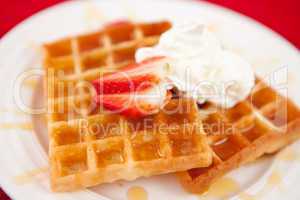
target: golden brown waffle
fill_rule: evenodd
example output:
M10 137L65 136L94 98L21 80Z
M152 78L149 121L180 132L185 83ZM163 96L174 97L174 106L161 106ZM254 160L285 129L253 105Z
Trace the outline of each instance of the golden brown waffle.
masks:
M287 145L300 138L300 109L288 99L280 95L274 90L262 81L257 79L256 84L251 93L246 101L240 103L233 108L227 110L223 110L209 104L203 105L200 109L200 113L204 129L209 134L209 143L214 156L213 163L210 167L198 169L193 169L183 172L178 173L179 179L186 190L193 193L200 193L204 192L218 179L228 172L246 163L253 161L265 154L274 153Z
M106 182L110 182L121 179L130 180L140 177L185 170L197 167L208 167L212 161L212 156L200 125L197 107L194 101L189 99L173 99L163 108L168 110L177 107L178 111L172 114L161 111L157 114L135 121L127 119L117 114L108 113L95 106L92 99L95 94L90 85L90 81L100 77L104 73L109 73L133 62L135 50L140 47L153 45L157 42L160 35L170 27L169 22L164 22L148 24L135 24L123 22L108 26L99 32L70 38L45 45L45 59L47 95L47 103L49 112L48 119L48 127L50 142L50 149L51 183L53 191L69 191ZM157 129L162 124L167 125L164 130ZM185 129L186 126L193 127L197 125L197 129ZM169 129L168 125L176 125L176 129Z

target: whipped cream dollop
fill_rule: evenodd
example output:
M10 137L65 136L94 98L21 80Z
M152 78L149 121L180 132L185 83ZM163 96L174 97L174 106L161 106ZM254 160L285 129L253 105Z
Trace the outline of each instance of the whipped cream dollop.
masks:
M226 108L232 107L247 97L250 93L251 89L254 85L255 76L251 65L241 57L223 48L220 42L204 23L189 22L175 26L161 36L159 43L155 47L142 48L138 49L135 55L136 61L139 62L152 57L161 56L165 56L169 58L167 63L172 71L168 77L178 89L184 91L189 95L195 98L201 103L208 101L212 102Z

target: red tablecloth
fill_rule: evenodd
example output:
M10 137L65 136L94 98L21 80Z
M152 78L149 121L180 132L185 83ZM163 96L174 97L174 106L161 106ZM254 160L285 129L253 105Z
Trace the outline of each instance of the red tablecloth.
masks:
M263 23L284 36L297 47L300 48L300 0L206 0L214 3L228 7L251 17ZM0 38L8 31L24 19L36 12L59 2L66 1L64 0L5 0L1 2L0 11ZM0 200L8 200L9 198L0 189Z

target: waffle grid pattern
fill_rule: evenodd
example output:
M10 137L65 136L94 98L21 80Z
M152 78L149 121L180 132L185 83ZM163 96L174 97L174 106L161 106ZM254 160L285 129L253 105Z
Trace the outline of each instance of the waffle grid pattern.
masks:
M48 127L50 142L51 184L54 191L70 191L106 182L110 182L121 179L131 180L141 176L151 176L157 174L186 170L192 168L210 166L212 159L202 128L193 130L186 134L182 134L182 127L186 125L200 124L197 107L194 101L190 99L174 99L166 105L166 109L178 106L183 107L190 106L189 112L176 113L172 115L167 115L162 112L137 121L126 119L116 114L105 113L102 109L92 105L94 93L86 85L90 81L100 77L104 73L119 69L126 65L134 62L134 52L139 47L153 45L157 42L160 35L170 27L168 22L141 24L123 23L111 25L99 32L67 39L45 45L45 57L47 102L49 111L48 120ZM161 124L167 124L171 122L179 125L179 129L173 133L163 134L155 128ZM150 128L138 126L150 121Z
M188 191L194 193L201 193L206 191L215 181L228 172L244 164L252 161L267 153L274 153L295 140L300 138L300 109L288 99L278 93L261 80L257 79L256 84L251 93L246 101L242 102L230 109L226 110L210 105L205 105L200 108L200 113L209 113L201 116L205 132L208 133L208 138L210 146L213 152L213 163L210 167L194 169L184 172L177 173L184 188ZM225 125L221 127L213 127L214 124Z
M134 53L137 48L156 44L160 35L171 26L167 21L153 24L119 24L108 27L99 32L71 38L45 45L46 54L45 63L47 73L46 82L48 94L47 98L49 114L50 155L52 187L54 191L68 191L84 187L92 186L104 182L110 182L120 179L132 180L138 177L189 169L188 171L178 173L179 178L185 189L191 192L203 192L216 180L231 170L256 159L266 153L272 153L287 145L300 137L300 111L290 100L283 97L262 81L258 79L251 95L247 100L228 110L222 110L211 104L202 105L198 111L193 101L184 98L183 105L192 105L192 112L181 115L170 116L160 113L145 120L150 120L152 125L164 123L175 122L182 127L184 123L190 124L197 123L203 127L196 135L183 136L179 134L165 135L154 129L150 130L144 127L136 127L137 122L128 120L117 115L108 114L92 105L92 98L95 94L89 88L88 83L104 74L120 69L124 66L134 62ZM95 127L86 124L102 125L106 131L100 131ZM172 100L168 107L179 105L180 100ZM187 123L177 119L189 119ZM132 138L133 133L141 133L136 135ZM212 158L214 163L208 167L211 163ZM205 143L207 139L210 146ZM209 135L204 138L204 133Z

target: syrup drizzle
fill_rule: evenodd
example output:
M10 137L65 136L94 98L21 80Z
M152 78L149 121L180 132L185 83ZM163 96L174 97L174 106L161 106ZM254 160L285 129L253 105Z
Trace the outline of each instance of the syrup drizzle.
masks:
M33 170L27 171L22 174L17 176L13 179L15 184L19 185L23 185L34 181L37 176L48 172L48 167L41 167L43 168L38 168Z
M288 149L290 150L287 150L281 153L280 154L277 158L279 159L277 160L289 162L293 161L300 160L300 158L294 150Z
M4 108L0 108L0 113L12 113L18 115L26 115L26 113L16 109L10 109Z
M282 178L282 177L278 171L276 170L274 170L269 176L267 179L266 183L262 189L255 195L258 198L262 198L265 194L269 192L270 190L271 189L276 186L280 187L282 189L280 186L281 186Z
M223 198L225 198L234 193L239 191L240 190L240 186L238 182L231 178L225 177L220 179L211 186L207 192L202 195L199 196L199 199L206 199L206 197Z
M127 192L127 199L130 200L146 200L148 199L148 195L146 190L142 187L138 186L134 186L130 188L129 188Z
M255 195L248 194L244 192L242 192L239 196L240 200L256 200L257 199Z
M275 186L280 184L282 181L282 177L280 173L278 171L274 170L270 175L267 180L267 185L271 186Z
M23 82L24 86L34 89L37 85L39 81L35 79L28 79Z
M1 123L0 125L0 129L5 130L20 129L20 130L31 131L33 130L33 126L31 122L27 122L25 123Z

